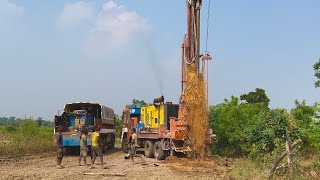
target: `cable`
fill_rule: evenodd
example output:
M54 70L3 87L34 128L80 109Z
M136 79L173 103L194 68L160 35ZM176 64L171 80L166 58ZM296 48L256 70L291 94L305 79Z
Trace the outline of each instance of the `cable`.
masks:
M209 25L210 11L211 7L210 9L211 0L208 1L208 5L207 20L207 25L206 40L206 49L205 51L207 54L208 50L207 52L208 48L207 50L208 46L208 41L209 29Z
M211 4L211 0L209 0L208 3L207 21L207 25L206 40L206 48L205 52L207 55L208 51L208 44L209 28L209 24L210 14ZM206 91L207 98L206 96L207 100L207 107L209 110L209 97L208 93L209 95L208 88L209 88L208 85L209 80L207 79L209 78L208 73L208 69L209 71L208 66L209 64L207 60L206 65L206 70L207 68L206 75L207 77L206 78L207 82L206 80L206 87L207 85L206 89L207 93Z

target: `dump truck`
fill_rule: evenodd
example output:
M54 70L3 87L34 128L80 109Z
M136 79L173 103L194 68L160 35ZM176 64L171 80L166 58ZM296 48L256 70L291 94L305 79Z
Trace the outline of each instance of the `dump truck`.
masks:
M106 149L113 149L115 142L115 114L113 109L102 105L98 103L88 102L75 102L64 105L64 112L60 115L54 116L55 132L60 124L63 128L62 132L63 144L63 149L66 153L74 151L79 148L80 144L80 138L81 130L85 130L88 131L88 138L87 143L90 148L91 144L91 135L94 130L95 125L100 127L101 146L104 153Z

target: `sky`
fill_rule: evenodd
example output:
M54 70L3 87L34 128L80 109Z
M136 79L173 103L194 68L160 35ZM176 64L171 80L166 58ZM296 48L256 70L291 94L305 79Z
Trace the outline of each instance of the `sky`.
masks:
M161 1L139 0L92 0L38 1L0 0L0 117L42 117L51 121L57 113L62 111L64 104L71 102L97 102L115 109L116 113L120 115L124 107L134 99L143 99L149 103L156 97L164 95L166 100L177 103L180 96L180 50L183 37L186 32L186 8L184 0L165 0ZM319 89L314 88L314 72L312 66L320 57L320 35L319 12L320 1L316 0L301 1L297 0L271 0L267 1L237 0L211 0L209 22L208 50L214 58L209 64L209 105L217 104L228 98L253 91L257 88L265 88L272 108L293 108L295 99L306 100L308 105L319 101ZM205 45L207 21L208 0L203 0L201 28L201 52L205 52Z

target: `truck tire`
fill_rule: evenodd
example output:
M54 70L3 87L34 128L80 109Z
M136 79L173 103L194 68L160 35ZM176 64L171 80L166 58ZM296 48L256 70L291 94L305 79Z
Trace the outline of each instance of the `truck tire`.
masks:
M129 145L127 141L127 138L124 138L122 141L122 149L124 153L128 153Z
M63 147L62 150L63 155L68 155L68 151L67 147Z
M111 134L111 142L107 145L107 149L110 150L110 149L114 149L115 145L115 135L113 134Z
M104 153L105 153L107 148L107 143L106 145L105 141L101 147L101 152Z
M155 142L154 147L154 157L158 160L164 160L165 158L165 153L163 149L162 150L162 145L160 141L156 141L158 142Z
M146 157L151 158L154 156L154 151L153 153L154 149L154 146L152 141L148 140L147 140L144 145L144 152Z
M107 138L104 134L102 137L101 135L101 141L102 141L100 145L101 149L101 152L104 153L106 152L107 144Z

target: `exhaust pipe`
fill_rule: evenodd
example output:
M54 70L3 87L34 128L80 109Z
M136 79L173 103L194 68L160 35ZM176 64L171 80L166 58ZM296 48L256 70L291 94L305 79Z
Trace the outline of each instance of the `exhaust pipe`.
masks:
M162 97L155 98L153 102L153 104L159 104L157 103L161 104L159 103L164 103L164 96L160 96Z

